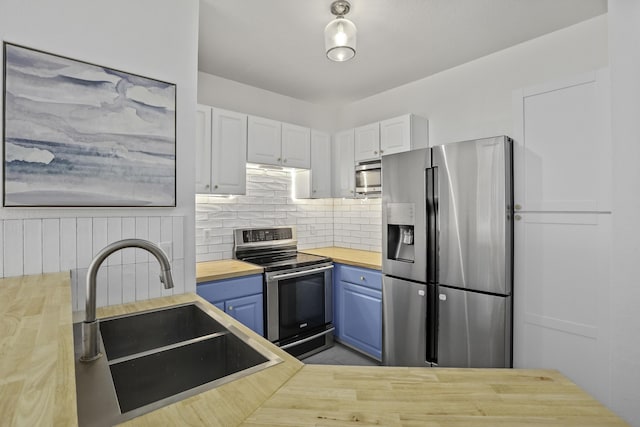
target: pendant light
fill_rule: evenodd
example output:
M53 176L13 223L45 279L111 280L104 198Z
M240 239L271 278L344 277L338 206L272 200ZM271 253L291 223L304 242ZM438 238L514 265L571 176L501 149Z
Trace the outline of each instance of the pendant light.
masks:
M337 17L326 25L324 32L325 36L325 47L327 58L333 61L340 62L346 61L354 57L356 53L356 35L357 31L355 25L349 20L344 17L350 10L350 3L345 0L336 0L331 4L330 11Z

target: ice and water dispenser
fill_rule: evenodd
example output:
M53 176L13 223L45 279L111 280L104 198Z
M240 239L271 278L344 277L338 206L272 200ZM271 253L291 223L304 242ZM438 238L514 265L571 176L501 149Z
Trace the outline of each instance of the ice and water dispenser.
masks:
M413 203L387 203L387 258L392 260L409 263L414 263L415 259L415 247L414 243L415 223L415 207Z

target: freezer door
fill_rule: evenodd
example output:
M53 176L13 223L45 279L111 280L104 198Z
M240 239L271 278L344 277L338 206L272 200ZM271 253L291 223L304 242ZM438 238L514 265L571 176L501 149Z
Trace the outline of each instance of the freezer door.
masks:
M511 296L498 296L440 286L438 290L438 349L437 366L444 367L501 368L511 367Z
M385 366L431 366L426 360L427 342L426 320L427 316L427 285L394 278L384 275L383 280L383 344L382 361Z
M508 295L512 292L511 268L512 264L512 166L511 141L508 137L503 136L436 146L432 148L432 164L436 172L438 217L438 283L455 287L473 289L485 292Z

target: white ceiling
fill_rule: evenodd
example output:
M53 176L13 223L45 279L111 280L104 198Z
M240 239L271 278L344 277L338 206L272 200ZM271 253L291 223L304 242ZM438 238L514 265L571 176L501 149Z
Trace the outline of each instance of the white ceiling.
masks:
M333 17L329 9L332 0L200 0L199 49L199 70L211 74L318 104L337 105L357 100L439 72L606 12L608 0L351 0L352 10L347 16L357 26L357 53L354 59L343 63L334 63L325 57L323 29Z

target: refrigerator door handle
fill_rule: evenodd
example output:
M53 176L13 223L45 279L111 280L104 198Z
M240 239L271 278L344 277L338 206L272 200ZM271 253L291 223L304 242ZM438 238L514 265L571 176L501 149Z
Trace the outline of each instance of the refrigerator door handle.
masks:
M431 284L427 285L426 332L426 361L434 365L437 365L438 359L437 357L438 353L437 343L438 343L438 297L438 286Z
M437 284L439 279L438 244L439 235L438 212L438 202L439 198L438 191L438 167L431 167L426 170L426 199L427 231L427 283Z

